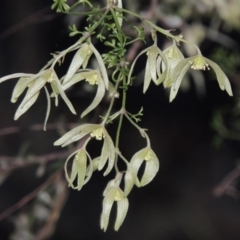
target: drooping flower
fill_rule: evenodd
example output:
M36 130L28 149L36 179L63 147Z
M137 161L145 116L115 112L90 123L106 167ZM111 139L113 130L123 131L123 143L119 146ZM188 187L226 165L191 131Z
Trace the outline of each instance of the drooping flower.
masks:
M90 134L91 137L96 139L97 140L103 140L103 145L99 159L98 166L98 171L102 170L106 163L108 162L108 164L107 168L104 173L105 177L112 169L114 165L115 159L115 148L112 140L108 133L104 127L104 126L97 124L84 124L82 125L77 127L71 130L62 136L61 138L54 142L54 145L57 146L61 145L63 147L73 142L77 141Z
M15 114L14 119L16 120L30 108L34 104L37 99L42 88L44 88L47 95L48 104L46 117L44 126L45 125L50 111L50 97L47 89L45 86L48 81L52 88L54 95L56 99L56 106L58 102L58 95L60 94L63 99L71 111L72 113L76 114L75 110L71 103L67 97L54 70L50 68L49 69L43 70L36 74L27 74L21 73L9 75L4 77L0 79L0 83L13 78L20 77L19 81L17 83L14 88L12 95L11 102L15 103L24 91L28 89L24 98L18 108Z
M232 91L230 83L226 75L216 63L205 57L204 57L200 54L197 55L192 57L186 58L179 62L175 68L174 72L173 73L173 79L174 81L171 88L170 95L170 103L176 96L179 88L185 74L190 67L194 70L208 70L211 68L215 71L218 83L221 90L226 90L229 95L232 96Z
M87 107L81 115L81 117L83 117L97 107L102 100L105 94L106 89L105 86L103 79L100 72L97 70L90 70L88 71L84 71L77 73L65 84L63 82L63 89L65 90L69 88L71 86L85 79L90 85L97 85L97 92L95 97L91 104Z
M85 69L91 56L93 52L92 51L89 43L83 43L75 54L72 60L66 75L64 78L63 83L66 83L71 80L71 79L77 71L82 65L83 69Z
M144 81L143 92L145 93L147 90L151 82L151 80L157 85L158 85L163 82L166 77L167 77L168 67L167 59L166 58L162 51L158 48L156 44L153 44L153 45L140 52L133 62L130 69L128 77L128 84L130 84L131 80L132 73L137 60L142 54L147 53L147 57L148 55L145 71ZM160 71L160 65L161 59L164 65L164 69L162 73Z
M90 179L92 175L93 171L93 165L92 160L90 156L87 152L85 148L80 148L82 149L78 150L69 156L66 162L64 167L65 171L65 175L70 187L74 189L81 190L81 189ZM71 159L73 155L75 155L73 161L70 175L69 177L68 170L68 163L70 159ZM87 159L89 159L89 164L87 167ZM74 183L75 179L77 179L75 185Z
M122 178L122 173L118 173L116 177L108 183L103 193L104 198L103 203L103 207L100 221L101 229L106 230L108 226L110 214L113 204L116 200L117 204L117 215L114 227L114 231L118 231L124 220L126 216L128 210L129 204L128 200L119 186Z
M173 73L176 66L180 61L184 59L184 57L180 50L179 49L175 41L173 41L173 44L169 47L163 51L163 54L165 54L167 62L168 62L168 70L167 77L163 80L163 84L165 88L170 87L172 84L174 80L173 77ZM163 65L163 69L165 67L164 63Z
M150 182L152 181L159 169L159 161L156 155L150 147L146 147L135 153L130 162L130 170L132 174L133 180L136 186L141 187L146 185ZM146 163L145 168L142 176L139 180L138 173L138 172L142 164Z

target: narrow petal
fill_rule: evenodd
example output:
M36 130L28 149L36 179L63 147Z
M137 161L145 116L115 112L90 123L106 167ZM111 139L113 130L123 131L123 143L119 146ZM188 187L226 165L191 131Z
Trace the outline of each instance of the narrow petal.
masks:
M26 97L26 95L22 102L18 108L15 114L14 119L15 120L16 120L23 114L34 104L37 99L39 95L39 92L35 93L30 99L29 98L27 102L25 101L24 100Z
M124 195L126 198L131 191L134 185L133 177L130 169L125 173L124 182Z
M62 85L64 91L73 85L85 79L89 76L90 73L91 75L91 71L87 72L83 72L77 73L66 83Z
M34 79L35 81L35 76L33 77L28 78L24 77L20 78L14 88L11 99L11 102L14 103L18 100L19 97L30 84Z
M149 47L145 49L139 53L131 65L128 76L128 79L127 84L129 85L131 82L131 78L135 64L136 64L136 62L141 55L147 52L150 48L151 47Z
M66 133L60 138L56 141L54 142L54 146L62 145L63 144L71 139L84 130L85 132L89 132L90 134L90 132L95 130L100 127L99 126L98 124L84 124L74 128Z
M44 128L43 128L45 132L46 130L46 126L50 113L51 107L51 103L50 96L46 87L44 85L45 94L46 92L47 102L47 108L44 124Z
M55 75L55 80L59 93L70 110L73 114L76 114L76 112L72 104L66 95L63 89L62 88L62 87L56 74Z
M90 46L97 60L102 76L105 86L105 87L108 91L109 83L108 74L103 60L101 56L97 50L93 45L91 42Z
M75 161L77 162L78 174L77 187L76 185L77 190L81 190L81 189L84 184L85 176L86 176L87 162L87 157L85 149L81 149L77 154L75 158L76 158Z
M79 68L80 68L88 54L90 49L89 44L85 43L84 44L83 43L75 54L70 65L66 75L63 81L63 83L67 83L73 76Z
M143 89L143 93L145 93L149 87L149 86L151 82L151 73L149 68L151 67L149 67L150 63L148 58L146 65L145 72L144 82L143 85L144 83Z
M106 141L106 136L103 143L103 145L100 158L98 168L99 171L102 170L106 163L109 156L109 147L107 139Z
M154 46L152 46L148 53L149 67L150 74L153 81L156 82L157 78L157 73L156 64L158 52L158 47Z
M105 136L105 140L107 143L109 151L108 152L108 166L106 170L103 175L105 176L110 173L110 172L112 169L114 165L115 159L115 147L113 142L110 136L106 133Z
M146 155L147 149L145 148L143 149L142 149L134 154L130 162L130 170L132 173L133 180L136 185L139 186L140 184L139 180L137 174L138 176L138 172L140 168L143 163L145 155Z
M46 79L45 79L40 76L35 80L34 81L29 89L26 94L25 97L22 102L23 105L31 99L33 95L34 95L41 90L46 83L47 82Z
M7 80L15 78L30 78L36 75L34 74L19 73L15 73L15 74L8 75L1 78L0 79L0 83L1 83Z
M117 216L116 221L114 226L114 230L117 231L118 231L124 220L126 216L128 210L129 204L128 199L126 198L124 198L118 201L117 202Z
M123 19L123 16L121 12L117 12L117 15L121 15L118 17L118 21L121 28L122 25ZM121 8L121 10L123 6L122 5L122 0L119 0L117 1L118 5L117 4L118 8Z
M103 203L103 208L100 220L100 225L102 230L103 228L104 232L105 232L108 226L110 214L115 197L115 190L113 190L104 198Z
M216 74L219 85L221 90L226 90L229 95L232 96L233 96L232 90L231 87L229 80L225 74L218 65L209 59L205 58L204 58L208 64L212 67Z
M98 78L98 86L96 95L94 99L91 104L87 107L81 115L81 119L82 118L88 114L90 112L97 107L102 100L105 94L105 86L102 78L99 72L97 72Z
M65 176L67 180L70 187L74 188L73 183L73 182L77 175L77 170L76 163L77 162L73 161L70 177L69 178L68 171L68 162L72 157L73 155L74 157L75 153L76 155L79 150L76 150L76 151L69 155L64 165Z
M153 151L151 150L150 149L151 153L151 160L146 160L146 166L141 180L140 181L140 185L143 186L147 185L148 183L152 181L159 169L159 161L157 157Z
M183 79L183 78L187 71L190 67L189 61L195 57L190 57L192 58L188 58L184 59L180 62L178 64L175 68L174 72L173 73L173 79L174 81L171 88L170 93L170 101L171 103L176 96L179 88Z

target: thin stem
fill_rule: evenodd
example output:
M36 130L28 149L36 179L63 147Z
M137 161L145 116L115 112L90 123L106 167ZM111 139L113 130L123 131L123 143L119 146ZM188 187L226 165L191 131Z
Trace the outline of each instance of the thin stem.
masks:
M98 21L93 25L88 33L82 37L74 44L65 50L61 52L62 53L58 55L55 59L51 66L52 70L53 69L55 65L59 60L60 59L69 52L75 50L78 45L80 45L87 39L102 22L108 13L109 11L109 9L107 9Z
M121 111L119 119L119 121L117 129L115 144L115 147L119 153L119 148L120 134L122 126L123 118L125 112L126 100L126 91L125 87L126 83L126 76L124 76L123 80L122 84L123 82L123 93L122 102ZM116 172L119 172L117 164L118 158L116 158L115 163L115 168Z
M115 99L115 98L113 95L109 106L109 107L102 123L101 123L102 125L106 124L106 123L108 120L113 106ZM115 92L118 88L120 82L120 78L116 83L114 89L116 90L114 90Z
M119 37L119 41L120 39L121 44L123 44L123 40L121 32L122 32L121 28L118 21L115 11L111 8L110 9L111 13L114 19L116 26L118 30L119 36L118 34Z
M128 160L123 156L119 150L118 148L117 154L119 155L119 157L126 163L127 167L129 164Z
M83 2L79 1L75 3L70 7L71 8L67 11L70 11L79 5L79 4L83 4ZM91 3L90 2L86 2L90 7L93 7ZM69 12L63 12L67 14ZM89 5L89 4L90 4L91 5Z
M143 129L132 120L130 116L129 118L129 115L126 113L124 114L125 116L133 126L139 130L142 136L142 133L144 129Z

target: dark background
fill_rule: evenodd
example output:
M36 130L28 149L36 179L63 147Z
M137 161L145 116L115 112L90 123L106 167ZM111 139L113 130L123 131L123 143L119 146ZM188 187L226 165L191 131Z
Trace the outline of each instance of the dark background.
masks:
M103 189L112 176L103 178L101 173L95 173L90 181L80 192L71 190L56 227L55 232L51 238L55 240L68 239L74 240L79 239L120 239L205 240L236 240L240 238L240 201L229 196L215 197L212 191L226 175L236 167L236 163L239 156L239 147L238 142L225 141L218 150L213 144L213 139L216 134L210 126L215 109L230 108L238 100L228 97L226 93L221 91L213 75L207 74L206 83L206 94L201 98L197 96L195 88L192 82L190 90L186 92L180 91L174 103L168 104L168 94L162 86L155 88L152 84L149 91L143 96L142 91L142 86L137 86L130 90L127 106L130 111L137 112L143 105L144 109L144 116L140 126L147 128L152 143L152 147L160 159L160 170L154 180L149 185L140 189L134 188L129 197L130 207L126 218L118 233L113 231L114 214L112 213L108 231L104 234L100 229L99 223ZM22 0L18 1L10 0L1 2L0 14L1 18L0 45L0 76L18 72L36 73L50 58L50 53L64 49L76 40L68 38L67 18L50 11L51 1ZM17 80L10 80L0 85L0 129L15 126L21 129L19 133L0 136L0 155L16 156L25 145L29 154L46 154L57 150L52 144L59 136L56 131L28 131L29 126L36 123L42 123L45 117L46 101L43 93L34 106L16 122L12 119L19 103L10 104L11 92ZM40 184L44 178L35 178L37 165L18 169L12 172L0 187L0 212L9 207ZM121 148L129 158L144 145L137 131L127 124L122 135ZM51 112L49 123L55 123L64 118L67 122L79 122L79 116L72 116L61 100L60 106ZM81 89L72 89L68 95L79 113L88 102L88 94L82 94ZM8 239L15 229L12 222L13 216L0 222L0 240ZM206 56L211 55L217 44L207 39L200 45ZM226 32L223 27L222 31L236 41L239 41L239 31L233 28ZM217 12L213 11L210 15L203 15L197 19L207 25ZM193 17L186 19L188 23L195 21ZM238 69L233 69L228 75L236 73ZM239 53L239 47L230 51ZM233 89L237 88L230 77ZM114 126L110 126L110 131L114 132ZM177 14L177 10L173 8L172 13ZM24 212L29 208L25 207Z

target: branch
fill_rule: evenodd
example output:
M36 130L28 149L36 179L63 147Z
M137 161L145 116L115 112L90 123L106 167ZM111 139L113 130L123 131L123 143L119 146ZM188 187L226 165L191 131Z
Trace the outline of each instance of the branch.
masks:
M60 174L62 174L62 170L63 169L59 170L49 178L41 185L33 191L27 195L25 196L19 201L18 202L7 209L0 214L0 221L1 221L10 215L14 212L21 208L38 195L38 193L49 186L55 179L55 178L59 177Z
M236 189L237 180L240 176L240 167L238 167L234 169L224 177L224 179L214 188L213 193L216 197L219 197L225 194L230 196L236 199L239 198L240 194L237 188Z

